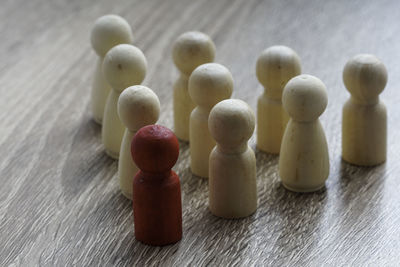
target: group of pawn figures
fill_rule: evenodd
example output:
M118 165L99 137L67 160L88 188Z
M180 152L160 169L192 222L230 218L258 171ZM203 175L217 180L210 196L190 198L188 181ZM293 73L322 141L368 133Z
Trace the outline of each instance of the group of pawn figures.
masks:
M172 58L181 75L174 84L173 97L174 132L167 128L156 124L160 111L160 103L156 94L150 89L141 85L146 73L147 61L141 50L132 45L132 31L126 20L116 15L106 15L96 20L91 35L91 43L99 58L95 73L91 97L93 118L102 126L102 140L107 154L118 160L118 176L122 194L133 201L135 235L137 240L150 245L164 245L180 241L182 233L181 195L179 177L171 169L176 162L179 154L179 144L177 138L190 144L190 166L192 173L200 177L209 178L209 208L214 215L225 218L241 218L251 215L257 209L256 163L255 154L247 144L255 128L255 116L248 104L238 99L229 99L233 89L232 75L226 67L213 62L215 54L215 45L208 35L200 32L187 32L179 36L173 45ZM257 115L257 146L260 151L279 155L279 176L284 187L294 192L311 192L323 188L329 173L329 159L327 142L319 117L327 107L327 91L323 82L314 76L302 74L299 56L290 48L283 46L274 46L262 51L256 65L256 76L266 91L258 98ZM387 83L386 67L374 55L360 54L348 61L343 70L343 81L351 96L343 107L342 136L342 156L345 161L359 166L374 166L386 160L386 107L378 98Z

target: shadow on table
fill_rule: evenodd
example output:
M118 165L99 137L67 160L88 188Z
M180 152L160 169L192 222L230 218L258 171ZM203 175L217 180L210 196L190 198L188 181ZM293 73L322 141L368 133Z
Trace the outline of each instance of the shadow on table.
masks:
M363 229L367 229L372 225L378 229L383 214L392 212L384 209L389 205L382 204L385 193L386 163L372 167L362 167L353 165L341 160L339 164L339 176L337 192L338 196L338 209L341 219L339 233L345 235L349 233L355 233L357 228L361 227L360 231Z
M316 192L308 193L298 193L289 191L279 183L271 193L266 201L268 206L267 207L264 216L269 217L265 219L268 223L272 239L276 241L272 244L273 248L270 249L271 253L275 253L279 250L279 255L267 255L268 258L275 259L274 265L283 265L288 263L289 258L301 252L303 257L309 256L312 252L312 248L316 246L319 240L318 234L321 230L321 221L325 215L327 199L327 190L325 187Z
M281 183L279 176L279 155L269 154L256 149L259 202L259 207L256 216L257 233L268 233L268 235L256 236L263 241L259 253L263 258L267 258L272 265L284 265L288 263L288 258L293 256L301 251L305 258L312 250L304 250L305 243L311 248L317 244L318 240L316 232L320 231L320 225L325 213L328 195L327 190L325 187L315 192L307 193L298 193L287 190Z
M226 219L215 216L208 210L208 203L200 209L197 216L194 217L191 223L188 227L188 236L186 241L192 246L191 250L196 250L197 252L193 256L197 262L203 261L215 265L228 265L233 262L232 255L236 258L240 258L245 257L252 245L252 240L256 234L256 213L253 214L245 218L237 219Z
M351 200L351 193L355 191L359 193L367 192L373 188L373 191L382 190L384 185L384 181L386 174L386 164L384 163L376 166L368 167L364 167L358 166L348 163L343 160L340 160L339 167L339 189L343 195L345 199Z
M97 175L103 171L107 171L112 164L116 164L114 160L109 157L104 153L101 141L101 126L96 123L85 115L81 121L74 135L63 167L61 171L61 181L63 192L63 196L67 202L79 195L82 191L87 189L87 187Z

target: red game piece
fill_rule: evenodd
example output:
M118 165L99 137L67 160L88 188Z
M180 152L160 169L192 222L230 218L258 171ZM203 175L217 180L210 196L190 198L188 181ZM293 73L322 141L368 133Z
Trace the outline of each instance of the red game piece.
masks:
M136 239L146 244L160 246L178 242L182 237L182 220L181 197L180 183L178 175L171 169L176 162L179 154L179 143L173 132L167 128L159 125L149 125L140 129L133 138L131 146L132 158L140 170L133 179L133 203L135 235Z

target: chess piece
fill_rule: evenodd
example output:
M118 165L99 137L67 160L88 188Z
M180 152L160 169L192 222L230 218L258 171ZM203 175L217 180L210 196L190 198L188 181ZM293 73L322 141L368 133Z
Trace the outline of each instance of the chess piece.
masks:
M264 50L258 59L256 67L256 72L258 80L265 88L264 93L258 98L257 115L257 147L261 150L268 153L277 154L280 152L281 140L289 118L287 114L282 107L282 102L281 100L283 89L288 81L301 73L301 66L299 57L291 48L284 46L273 46Z
M136 239L146 244L160 246L178 242L182 237L182 220L181 197L180 183L178 175L171 169L176 162L179 154L179 143L172 131L165 127L158 125L149 125L140 129L133 138L132 145L132 157L136 164L140 170L133 179L133 203L135 235Z
M384 90L387 80L387 72L385 66L379 59L372 55L364 54L360 54L349 60L345 66L343 72L343 80L346 87L351 95L350 99L346 102L343 108L342 133L342 156L344 160L352 164L363 166L372 166L382 163L386 160L387 134L387 114L385 104L379 100L379 94Z
M217 143L210 155L209 162L209 206L210 210L214 215L225 218L240 218L248 216L255 212L257 208L256 162L255 156L253 151L248 145L248 139L252 136L255 126L255 117L253 112L249 106L244 101L236 99L228 99L220 102L214 106L210 113L208 122L210 132Z
M292 191L301 192L309 192L316 191L323 187L329 174L329 159L327 142L319 117L323 112L327 105L327 94L325 85L316 77L309 75L300 75L291 79L286 85L284 89L282 98L283 106L290 118L284 133L280 152L279 165L279 174L284 187Z
M178 37L174 44L172 53L174 62L180 72L180 76L174 85L173 100L174 128L174 132L179 139L183 141L189 141L189 123L190 115L195 106L195 105L189 95L188 90L188 83L189 77L194 69L200 65L214 61L215 51L215 45L209 36L200 32L192 31L194 32L186 32Z
M132 199L132 185L134 176L139 170L133 161L131 154L131 143L134 136L139 129L147 125L155 124L159 117L160 109L160 103L156 94L150 89L144 86L138 85L126 88L121 94L118 101L118 110L119 118L126 127L122 141L121 146L118 165L118 170L119 182L121 191L125 197Z
M91 94L91 106L93 118L97 123L101 124L102 122L106 100L111 89L111 88L105 79L102 70L102 66L105 55L111 48L119 44L127 44L132 43L132 33L130 25L122 17L115 15L106 15L97 19L91 33L91 43L93 48L97 54L98 58L94 74L94 77Z
M125 128L118 116L117 105L119 96L123 90L130 86L140 84L145 77L147 65L146 59L141 50L134 46L126 44L121 44L112 48L106 55L103 64L103 72L107 81L110 85L112 89L108 96L104 113L102 132L102 140L107 154L113 158L118 159L122 140L124 134Z
M232 75L226 67L216 63L207 63L196 68L191 75L189 79L189 93L193 101L197 106L192 112L190 118L190 164L192 173L203 178L207 178L209 173L208 165L209 163L209 154L215 145L215 141L211 136L208 129L208 121L209 113L215 104L231 96L233 88L233 82Z

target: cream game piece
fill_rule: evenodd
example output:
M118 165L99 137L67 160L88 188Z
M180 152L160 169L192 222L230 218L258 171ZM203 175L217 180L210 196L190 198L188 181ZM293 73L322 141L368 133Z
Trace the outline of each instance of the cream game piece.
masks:
M257 61L256 70L257 77L259 81L265 88L264 93L258 98L257 115L257 147L264 152L275 154L279 154L282 137L289 118L287 114L282 107L282 102L281 100L283 88L290 79L301 73L301 66L299 57L291 48L284 46L272 46L263 51Z
M291 79L285 86L282 97L283 106L290 118L284 133L281 146L279 162L279 174L284 187L292 191L299 192L309 192L316 191L323 187L329 174L329 158L327 142L319 117L324 111L327 105L327 93L325 85L316 77L309 75L300 75Z
M122 17L115 15L106 15L97 19L91 33L91 43L93 48L97 54L98 58L94 74L94 77L91 94L91 105L93 118L97 123L101 124L102 122L106 100L111 89L110 85L105 80L102 70L102 65L104 57L109 50L116 45L127 43L127 44L132 43L132 31L130 25Z
M345 66L343 72L343 80L346 87L351 95L350 99L346 102L343 108L342 135L342 156L344 160L355 165L368 166L372 166L382 163L386 160L387 138L387 114L385 104L379 100L379 94L384 90L387 80L387 71L383 63L373 55L364 54L360 54L349 60Z
M156 94L150 89L144 86L138 85L129 87L123 91L119 97L118 104L118 110L119 118L126 127L122 141L119 157L118 168L119 183L121 191L125 197L132 199L133 178L138 171L139 170L133 161L131 154L131 143L134 136L139 129L147 125L154 124L157 122L160 112L160 103Z
M206 63L213 62L215 54L215 45L209 36L200 32L193 31L191 32L186 32L178 37L174 44L172 54L174 63L180 72L180 76L174 85L173 100L174 128L174 132L179 139L183 141L189 141L189 123L190 115L195 106L195 105L189 95L188 88L188 83L189 77L193 70L200 65Z
M253 151L248 145L248 139L252 136L255 126L255 117L253 112L249 106L244 101L236 99L228 99L220 102L214 106L210 113L208 125L211 134L217 143L210 155L209 160L209 206L210 210L214 215L225 218L240 218L248 216L255 212L257 208L256 162L255 156Z
M233 88L233 79L231 74L227 68L217 63L207 63L196 68L191 75L189 81L189 94L193 101L197 106L192 112L190 118L190 157L191 161L190 165L193 174L204 178L208 177L209 154L215 145L215 141L211 136L208 129L208 119L209 113L215 104L231 96Z
M134 46L126 44L121 44L112 48L106 55L103 64L103 72L107 81L110 85L112 89L108 96L104 113L102 132L102 141L105 147L107 154L113 158L118 159L119 155L122 138L124 134L125 127L119 118L117 108L118 99L123 90L130 86L140 84L145 77L147 65L146 59L141 50Z

